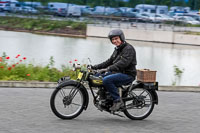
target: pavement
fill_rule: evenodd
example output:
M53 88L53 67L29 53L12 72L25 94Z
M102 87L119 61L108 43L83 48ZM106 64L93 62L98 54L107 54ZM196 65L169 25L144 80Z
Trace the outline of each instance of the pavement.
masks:
M53 91L53 89L45 88L15 88L1 87L0 90L0 133L115 133L113 132L122 133L128 133L132 132L143 133L195 133L199 132L200 128L200 105L199 107L200 99L200 92L178 92L158 91L159 100L159 104L155 106L155 107L152 113L147 119L140 121L131 120L125 117L125 118L118 117L105 112L101 112L97 110L94 106L92 102L92 98L90 92L90 102L87 110L75 119L69 120L62 120L56 117L51 111L49 102L51 94Z

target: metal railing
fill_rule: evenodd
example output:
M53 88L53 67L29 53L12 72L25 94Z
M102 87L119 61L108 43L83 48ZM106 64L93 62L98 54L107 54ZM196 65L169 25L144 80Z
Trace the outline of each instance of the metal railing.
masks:
M188 31L193 32L200 32L200 27L188 27L188 25L183 23L181 23L178 25L177 26L176 21L171 21L170 24L165 22L165 21L159 23L155 23L148 19L134 18L122 17L106 16L100 15L96 15L82 16L78 18L70 17L60 17L52 15L48 15L44 13L36 14L38 15L30 14L24 14L6 13L2 13L1 11L0 16L10 16L23 17L40 18L44 17L43 18L55 20L61 20L65 21L68 20L85 22L89 22L93 24L93 25L106 27L117 28L125 28L129 29L131 28L135 29L135 28L139 29L148 30L158 30L167 31L186 32Z
M186 31L195 32L200 32L200 27L196 27L190 26L189 25L182 22L178 24L175 24L179 21L170 21L170 23L166 21L162 21L158 23L159 22L153 22L149 20L145 19L132 18L116 17L111 17L105 16L107 17L100 16L97 16L93 17L89 17L92 18L96 21L93 21L94 24L93 25L106 27L117 28L126 28L128 29L133 28L147 30L158 30L167 31L184 32L188 32Z

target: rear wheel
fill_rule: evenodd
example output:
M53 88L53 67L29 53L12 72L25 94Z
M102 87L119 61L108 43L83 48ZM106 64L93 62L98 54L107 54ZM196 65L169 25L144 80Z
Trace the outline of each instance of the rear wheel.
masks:
M52 94L50 101L50 105L53 112L56 116L62 119L72 119L80 115L84 108L84 106L83 104L85 100L83 91L80 89L75 86L77 85L66 85L66 86L56 89Z
M134 89L128 93L128 98L132 98L132 100L126 101L125 104L126 109L124 110L124 114L129 118L133 120L142 120L146 118L150 115L154 108L153 96L152 95L149 91L143 88L136 88Z

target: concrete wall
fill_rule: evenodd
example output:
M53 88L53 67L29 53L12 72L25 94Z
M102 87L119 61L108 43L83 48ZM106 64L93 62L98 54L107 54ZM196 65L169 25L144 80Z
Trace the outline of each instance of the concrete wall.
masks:
M174 39L174 43L187 44L200 45L200 35L195 35L180 33L175 33Z
M200 45L200 36L196 35L192 35L186 34L179 32L168 31L152 30L145 30L134 28L127 29L125 28L121 30L123 30L126 37L126 39L142 41L162 42L169 43L187 44L194 45ZM110 30L114 29L116 28L106 27L96 26L92 25L88 25L86 35L90 37L107 37L108 34Z

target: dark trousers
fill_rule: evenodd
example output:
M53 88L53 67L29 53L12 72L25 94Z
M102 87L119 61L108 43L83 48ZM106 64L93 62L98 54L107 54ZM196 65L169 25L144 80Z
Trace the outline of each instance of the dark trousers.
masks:
M120 73L114 73L108 72L104 74L98 74L95 76L102 76L103 78L103 84L106 89L110 94L114 100L115 101L121 100L120 99L120 97L117 86L125 85L126 84L131 83L134 79L135 78L131 76L126 74Z

